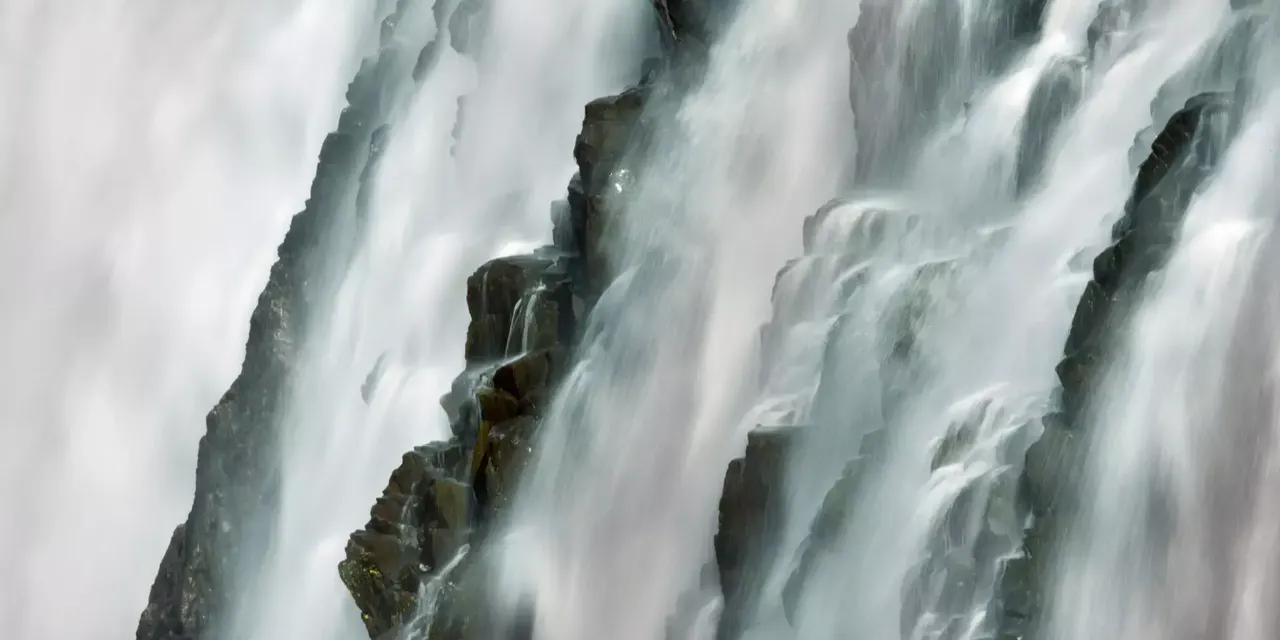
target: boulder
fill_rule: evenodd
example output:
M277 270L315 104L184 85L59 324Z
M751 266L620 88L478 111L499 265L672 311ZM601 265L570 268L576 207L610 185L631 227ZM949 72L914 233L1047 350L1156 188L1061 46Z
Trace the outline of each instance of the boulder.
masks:
M467 304L471 319L467 335L465 353L468 364L481 363L520 354L526 351L547 348L565 341L573 331L574 317L571 286L566 263L549 250L531 255L509 256L492 260L480 267L467 281Z

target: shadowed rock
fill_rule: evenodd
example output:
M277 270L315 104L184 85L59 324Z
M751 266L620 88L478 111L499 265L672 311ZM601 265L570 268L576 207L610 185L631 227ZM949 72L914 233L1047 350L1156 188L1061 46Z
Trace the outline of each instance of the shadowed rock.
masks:
M1058 59L1051 64L1039 81L1033 92L1024 118L1023 133L1018 150L1015 188L1018 194L1025 193L1041 176L1050 151L1051 144L1061 124L1078 103L1083 93L1084 67L1081 61L1072 59Z
M820 562L835 550L850 522L853 507L866 477L883 462L883 458L886 434L882 430L865 434L860 444L858 456L847 464L840 476L827 492L810 528L809 533L798 549L798 563L785 584L782 595L784 613L790 621L794 621L806 588Z
M539 420L564 372L587 312L609 280L607 229L618 212L616 202L626 185L621 168L624 157L634 149L650 91L647 86L588 103L574 152L579 171L569 186L568 198L552 206L555 245L528 254L493 259L480 267L467 281L467 304L470 315L465 352L467 367L440 401L453 429L454 438L409 452L371 512L369 523L352 535L338 573L354 599L371 638L383 640L414 632L430 640L527 640L532 634L531 606L505 611L490 592L493 557L485 543L493 522L499 521L511 504L533 451ZM449 564L465 543L467 551L455 564Z
M390 100L410 82L410 72L394 38L399 14L394 14L383 23L382 46L377 56L365 60L347 92L348 107L343 111L336 130L324 140L312 189L304 210L294 217L252 316L241 373L206 418L206 433L199 443L194 501L186 522L178 526L165 553L137 629L138 640L210 640L237 635L230 619L245 569L259 566L271 534L269 526L279 497L278 429L302 350L318 310L328 302L329 285L341 274L352 255L367 205L368 187L386 140L385 122Z
M751 609L751 591L747 588L757 581L751 576L772 563L765 555L773 549L784 518L786 464L797 435L797 427L760 427L748 434L746 450L743 457L733 460L728 467L719 504L719 525L714 538L715 555L725 602L720 624L721 637L732 638L741 632L743 621L740 617Z
M1224 147L1231 106L1227 95L1214 93L1195 96L1164 125L1139 168L1121 220L1112 229L1113 244L1099 254L1093 264L1093 279L1086 287L1076 311L1057 372L1061 383L1061 414L1047 417L1043 435L1027 451L1019 486L1019 502L1037 518L1026 532L1021 555L1004 562L993 617L998 620L999 638L1028 638L1037 633L1048 567L1075 504L1077 479L1084 462L1081 428L1087 421L1087 406L1115 340L1138 301L1149 275L1162 268L1172 251L1178 229L1195 192L1216 167Z

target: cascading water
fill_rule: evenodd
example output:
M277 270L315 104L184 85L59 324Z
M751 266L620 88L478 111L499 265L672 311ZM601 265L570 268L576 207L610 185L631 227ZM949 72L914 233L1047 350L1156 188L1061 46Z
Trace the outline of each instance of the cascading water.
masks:
M359 622L333 572L350 529L366 515L368 498L385 482L386 469L405 450L417 443L447 438L448 425L437 403L461 361L465 317L453 303L475 263L533 244L548 233L547 207L569 173L570 152L582 102L621 86L637 72L641 44L634 7L621 2L558 3L556 11L533 11L521 2L503 1L480 7L464 2L399 2L396 11L396 41L403 41L400 54L384 48L383 56L399 56L401 81L380 88L391 112L385 146L374 167L367 211L359 211L367 234L344 279L336 286L331 310L312 338L283 423L282 495L273 543L255 588L245 594L236 638L347 638L359 633ZM423 72L426 42L435 57ZM560 77L552 89L533 79ZM422 83L410 98L411 77Z
M773 588L784 582L792 589L790 618L797 638L839 637L850 633L875 637L934 638L984 637L999 630L990 603L1001 579L1002 560L1019 552L1022 525L1015 503L1019 469L1034 426L1052 410L1053 371L1084 279L1078 254L1096 249L1125 201L1133 172L1128 155L1131 141L1154 114L1167 113L1200 87L1185 87L1201 53L1218 37L1226 15L1225 3L1190 1L1147 7L1124 32L1105 31L1110 50L1094 45L1097 3L1058 0L1048 4L1037 41L1009 60L1008 70L986 81L970 66L983 64L976 32L960 28L961 55L934 63L962 65L958 77L976 77L977 96L943 94L936 104L964 104L958 126L937 118L925 143L906 145L923 150L900 199L921 218L913 232L884 237L898 246L900 269L947 259L945 275L912 285L928 304L905 328L887 324L899 317L889 305L882 316L842 322L840 336L911 333L914 359L905 378L891 356L859 349L836 355L837 361L879 361L885 404L880 415L866 416L863 394L851 394L846 386L877 378L828 379L829 363L814 397L810 445L796 449L792 486L813 487L815 477L834 477L842 462L830 450L849 447L850 431L864 433L859 457L846 467L834 504L824 505L818 522L833 522L836 533L804 542L798 573L785 538ZM1036 129L1048 126L1035 94L1083 65L1084 83L1067 82L1065 95L1084 93L1053 138ZM1025 170L1028 137L1046 147L1043 174L1034 185ZM991 12L1010 8L972 3L959 23L980 26ZM885 263L883 246L851 259L859 267ZM795 499L790 518L807 522L818 505ZM864 173L876 175L874 158L859 163ZM918 41L900 37L903 47L919 46ZM882 281L896 272L878 266Z
M801 217L835 190L851 145L843 79L847 57L841 36L856 13L852 2L759 1L742 4L710 51L704 79L674 108L673 127L656 132L650 147L636 151L615 175L619 189L612 204L622 221L613 268L620 276L599 300L579 350L579 359L544 422L537 458L512 527L507 564L516 589L533 592L538 637L645 639L663 637L679 595L698 586L699 569L709 556L714 507L725 463L740 450L742 374L750 370L757 328L766 315L768 286L789 248L779 240L795 233ZM693 616L692 629L707 628Z
M177 367L198 371L205 358L190 346L230 333L209 345L224 376L244 341L245 311L209 327L194 319L226 304L245 310L269 250L265 242L299 203L323 132L333 124L341 82L350 77L360 27L374 26L372 9L316 1L251 11L235 2L215 11L96 3L69 16L13 1L0 10L6 27L31 27L6 35L4 120L41 125L3 128L5 209L48 215L49 225L35 227L27 217L5 218L10 273L38 274L39 288L11 280L5 304L56 311L33 300L74 258L105 239L100 282L90 282L74 308L76 316L121 317L94 335L77 336L75 319L19 313L5 328L9 364L4 421L31 426L5 432L4 505L6 514L31 513L32 527L5 527L3 630L9 638L131 637L165 530L178 520L179 498L145 488L190 486L189 465L173 463L169 449L191 450L195 435L145 434L143 425L196 424L225 380L177 383L161 380ZM446 430L436 402L460 361L464 313L447 313L473 265L547 236L546 208L570 171L572 145L584 101L621 86L639 72L639 8L624 2L569 2L547 11L519 2L410 2L380 2L382 41L347 95L352 105L334 144L326 144L310 207L350 211L329 218L358 221L331 234L328 275L314 274L324 298L312 311L328 317L306 333L290 401L277 424L250 425L263 432L279 429L278 448L262 440L282 483L277 504L247 530L272 532L270 541L249 537L227 562L244 564L220 588L235 593L234 619L212 622L227 638L351 637L362 632L334 571L347 533L361 521L391 461L412 444L441 437ZM82 65L62 58L95 41L123 59L99 57L98 84L82 82ZM87 556L103 546L101 521L116 521L121 568ZM207 223L228 213L278 214L274 224ZM22 501L32 483L43 485L50 511ZM90 116L55 117L78 99L96 108ZM136 355L159 344L167 356L153 365ZM151 457L149 437L182 440ZM174 294L161 306L148 292L172 284ZM69 343L65 364L50 355L58 341ZM135 398L154 407L156 416L124 406ZM75 617L62 614L68 598L84 603ZM61 178L85 188L56 194ZM242 237L258 226L262 243L246 243ZM133 501L156 519L127 514ZM117 236L130 254L125 262L116 253ZM357 148L361 137L373 141L364 157ZM18 243L41 247L44 253L20 252ZM98 425L130 423L95 435ZM220 524L232 536L241 522ZM138 477L113 474L136 466ZM138 284L161 274L160 286ZM118 227L103 215L120 211Z
M1276 149L1280 136L1273 52L1256 63L1258 97L1216 174L1191 202L1169 265L1147 282L1148 293L1120 341L1121 348L1085 422L1091 441L1080 519L1059 562L1048 638L1104 637L1225 638L1248 640L1276 637L1280 625L1275 615L1277 515L1266 493L1275 486L1276 364L1275 217L1278 205Z
M427 637L656 640L914 639L1169 637L1263 639L1280 632L1272 613L1277 515L1264 497L1273 475L1273 209L1279 127L1266 4L1215 0L740 0L579 0L538 5L518 0L382 0L375 11L316 1L255 13L233 1L220 11L53 14L14 0L0 7L0 46L10 54L107 26L127 34L158 18L163 41L191 37L189 71L211 95L232 94L232 121L270 102L292 126L264 139L259 119L247 131L263 161L238 171L221 159L243 157L233 125L164 146L216 109L190 107L173 74L152 82L150 40L131 36L113 86L45 77L0 60L0 86L26 88L31 101L3 98L1 127L0 206L49 212L47 226L4 218L5 304L37 309L43 283L98 243L73 234L86 208L121 211L129 227L90 227L135 254L100 281L126 292L124 310L84 338L82 315L112 318L110 293L76 275L54 283L84 299L51 309L56 321L21 314L0 325L10 362L0 408L6 421L52 428L3 431L0 466L5 513L34 513L35 528L0 527L5 590L0 629L16 639L127 637L145 576L65 550L89 549L90 523L122 516L125 498L142 498L155 518L130 518L118 533L156 550L157 511L156 473L111 482L109 437L71 430L90 406L106 421L189 422L197 384L165 378L204 354L183 341L209 307L247 301L247 275L220 271L226 255L248 260L247 221L196 259L217 211L296 210L307 156L334 112L325 102L360 50L365 54L337 130L325 143L310 200L291 228L256 312L242 375L209 415L191 516L174 534L137 637L203 640L360 637ZM1081 493L1046 501L1046 445L1077 440L1085 427L1093 445ZM55 115L76 91L140 132L136 167L120 161L127 130ZM155 265L182 265L161 280L183 294L166 307L130 290ZM320 81L300 72L298 35L329 40ZM663 46L641 85L590 106L576 146L582 103L635 81L652 36ZM511 257L547 236L547 204L560 195L574 159L580 171L555 215L554 246ZM160 310L162 358L138 362L149 310ZM431 440L404 457L366 527L349 538L400 452ZM1089 322L1121 335L1117 359L1094 350ZM209 63L246 42L248 76ZM1053 574L1040 553L1070 530ZM180 224L150 219L161 208L194 209ZM58 613L67 596L92 604L79 619ZM1084 384L1102 359L1115 362L1100 384ZM91 567L65 596L72 561ZM63 178L85 189L56 197L50 185ZM20 460L47 449L59 457L48 465ZM290 69L294 84L265 79L272 68ZM561 380L558 359L571 348L576 361ZM70 46L47 45L59 71ZM53 487L36 505L26 485ZM1171 244L1180 241L1166 267L1157 243ZM465 287L471 324L455 309Z
M1015 553L1021 532L1012 491L1030 428L1050 410L1053 367L1081 284L1078 254L1097 247L1128 194L1130 141L1150 121L1153 102L1165 114L1189 94L1184 76L1224 23L1225 4L1189 1L1136 13L1127 33L1102 32L1113 50L1094 45L1096 3L1063 0L1049 4L1037 40L1015 55L987 29L1010 7L974 4L955 16L927 3L871 7L881 31L863 32L882 54L899 42L907 49L857 68L863 81L883 74L904 87L895 94L934 118L926 123L899 122L892 148L918 150L909 179L894 184L877 171L877 158L859 160L859 180L903 193L887 205L916 220L894 231L873 233L879 244L805 285L867 291L828 298L824 305L885 306L884 314L844 313L833 325L841 335L894 337L902 329L884 325L904 280L941 272L941 282L917 292L934 306L910 318L918 361L895 375L873 338L839 341L874 349L833 356L881 363L862 377L847 367L818 385L811 414L802 384L779 383L800 406L778 412L779 398L767 398L751 416L818 420L793 464L793 486L812 486L839 474L838 452L858 446L856 431L884 433L884 461L864 476L828 562L802 578L804 597L790 616L798 638L825 637L854 632L881 637L957 637L992 632L996 621L986 620L1002 557ZM695 300L731 295L697 269L690 252L677 253L658 266L626 269L595 312L598 333L588 335L579 364L552 413L539 467L515 536L528 535L535 551L519 546L521 562L535 563L539 634L554 638L626 633L638 638L659 637L681 591L694 584L702 530L709 528L710 492L701 496L696 457L705 438L736 441L742 406L726 411L730 418L703 424L707 383L737 390L697 358L701 341L727 327L707 320ZM1036 177L1015 170L1029 152L1023 141L1034 135L1049 146L1035 94L1051 74L1069 75L1090 57L1080 106L1069 115L1048 154L1039 187L1017 199ZM848 224L883 226L882 206L836 206L815 224L815 235L848 251ZM716 176L703 170L664 177L665 195L718 187ZM649 319L612 311L623 304L653 309L680 335L655 331ZM880 410L868 410L865 394L848 394L861 380L886 387ZM909 36L924 27L948 34L933 51ZM645 219L644 173L628 207L632 216ZM806 521L818 505L793 499L791 520ZM813 310L800 317L799 341L813 333ZM681 225L709 212L673 207ZM726 88L711 80L694 92L695 100ZM785 345L765 366L788 370ZM792 555L783 548L777 573L788 573ZM684 306L687 322L662 304L663 300ZM639 583L623 565L647 567ZM694 542L666 545L676 530ZM934 75L958 80L924 88ZM721 240L724 253L750 251ZM866 416L867 424L849 424L850 416ZM707 459L732 454L728 444ZM730 27L719 46L734 42ZM813 347L797 349L812 360Z

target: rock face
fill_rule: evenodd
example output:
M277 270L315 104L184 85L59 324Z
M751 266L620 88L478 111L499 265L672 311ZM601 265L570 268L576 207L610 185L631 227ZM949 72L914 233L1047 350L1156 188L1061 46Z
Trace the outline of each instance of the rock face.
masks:
M699 60L705 56L710 44L719 30L723 28L732 17L738 6L738 0L651 0L661 26L662 41L670 57L682 64L688 62L688 58Z
M338 573L356 602L371 639L395 638L409 631L431 639L529 638L533 629L527 610L505 611L490 596L487 536L509 507L532 452L540 419L562 378L588 312L612 279L610 235L619 215L618 198L626 193L630 176L623 163L630 152L644 146L651 122L648 108L655 95L665 90L663 69L674 64L671 60L651 62L643 83L616 95L589 102L574 151L579 170L570 183L566 200L552 204L553 244L531 254L494 259L479 268L467 281L467 304L471 319L466 336L466 368L441 400L455 437L408 452L373 509L367 526L352 535ZM686 23L667 22L666 27L683 36Z
M719 508L719 526L714 538L715 554L725 606L720 625L720 638L735 638L742 630L741 614L751 608L752 585L760 578L753 573L771 564L768 554L775 549L774 535L781 530L785 514L785 471L796 436L797 427L760 427L749 433L745 456L731 462L727 470Z
M1140 167L1122 219L1113 227L1113 243L1094 260L1092 281L1088 283L1076 311L1058 371L1062 386L1061 413L1046 421L1044 433L1028 450L1020 483L1020 502L1033 516L1033 525L1026 531L1022 553L1004 563L995 614L1001 638L1026 638L1037 632L1040 612L1044 609L1044 578L1057 544L1072 515L1076 493L1076 479L1083 462L1083 429L1089 424L1088 403L1108 354L1150 275L1162 268L1172 249L1177 231L1195 190L1212 171L1219 159L1231 109L1229 98L1221 94L1203 94L1193 98L1165 124Z
M849 90L858 144L856 175L859 182L876 186L895 186L918 150L916 144L941 115L962 111L955 97L968 94L986 78L1000 73L1016 59L1016 53L1038 35L1048 4L1045 0L994 0L983 19L967 25L960 4L944 3L913 16L905 15L907 5L893 0L863 0L858 21L847 36L851 55ZM971 66L954 64L960 58L976 63Z
M540 421L569 366L587 315L615 275L613 234L634 176L627 157L645 146L662 112L654 107L695 76L713 38L737 8L734 0L652 0L664 43L663 58L648 62L639 86L588 103L573 153L578 167L565 199L552 205L553 244L526 255L497 258L479 267L467 281L466 367L441 400L453 437L406 452L362 528L351 535L338 571L373 640L414 636L434 640L527 640L533 636L529 607L504 610L492 595L488 536L511 506L535 445ZM324 145L310 200L293 222L253 315L242 373L209 415L199 454L196 495L189 518L175 530L139 625L138 640L213 640L238 634L229 619L241 567L254 567L268 543L279 484L275 433L309 329L308 320L324 309L326 285L344 268L366 207L368 184L386 141L388 103L396 87L422 79L442 53L439 41L407 53L393 36L408 0L383 25L381 49L363 65L348 93L349 107ZM1110 246L1094 261L1094 276L1080 301L1059 369L1063 405L1025 456L1025 470L969 487L942 516L925 558L904 584L903 636L911 636L920 610L940 613L940 628L923 630L929 637L954 638L979 586L997 589L992 615L1002 639L1030 637L1043 607L1042 577L1070 513L1089 396L1111 342L1147 278L1164 263L1193 191L1211 170L1221 148L1215 135L1230 108L1224 95L1198 95L1172 117L1151 146ZM952 277L956 264L946 260L918 265L891 291L865 292L883 314L869 333L847 309L827 309L834 319L822 357L823 373L805 418L838 424L852 435L846 448L829 453L830 472L812 495L823 497L782 592L783 610L792 618L815 571L838 545L866 476L885 461L886 424L920 374L924 316L940 312L929 288ZM718 637L736 639L748 621L763 568L772 568L786 503L787 463L804 444L799 427L761 427L749 434L744 455L727 468L713 548L725 605ZM775 293L775 324L798 322L812 300L780 300L778 292L789 279L820 276L846 301L864 294L876 253L919 231L922 219L906 211L865 211L841 223L842 203L833 202L805 221L803 258L783 269ZM941 12L914 28L944 41L894 53L893 72L915 78L898 98L939 111L946 56L958 47L958 17ZM1041 137L1027 136L1018 188L1034 183L1042 158L1034 157L1080 93L1079 67L1064 61L1044 76L1027 116ZM855 67L851 99L859 117L876 107L874 62L889 55L875 34L896 18L894 2L868 2L849 45L864 68ZM933 452L934 469L954 463L996 407L979 402L957 419ZM485 0L466 0L448 17L434 4L436 23L448 24L451 46L470 51L483 31ZM1038 30L1044 0L1010 0L1010 18L982 28L995 41L1015 41ZM860 117L859 144L886 153L924 121L907 119L881 128L871 116ZM1025 514L1033 516L1019 555L998 563L1006 541L990 526L971 527L975 510L982 523L1001 522L1014 532ZM858 171L864 181L898 168L883 154ZM781 348L776 326L762 332L764 357ZM844 394L854 387L867 391L867 401L852 410ZM359 391L368 402L377 392L377 367ZM839 350L876 363L875 371L832 355ZM839 238L823 238L828 224L842 230Z
M253 314L241 373L206 418L207 431L199 446L195 497L187 521L177 527L165 553L137 631L138 640L203 640L236 634L229 617L242 567L256 566L271 533L265 524L277 501L278 483L276 429L313 313L324 303L327 286L344 268L353 248L367 198L365 186L378 160L385 140L387 103L399 82L409 82L411 69L394 37L398 17L392 14L383 25L382 44L376 55L366 59L347 93L348 107L341 115L337 128L323 143L316 175L305 209L294 218Z
M857 457L848 463L837 480L826 493L817 515L810 526L809 533L799 549L798 563L786 583L782 594L784 611L788 619L793 620L807 584L821 560L834 550L850 518L850 510L865 477L876 470L882 461L885 431L876 431L864 437Z

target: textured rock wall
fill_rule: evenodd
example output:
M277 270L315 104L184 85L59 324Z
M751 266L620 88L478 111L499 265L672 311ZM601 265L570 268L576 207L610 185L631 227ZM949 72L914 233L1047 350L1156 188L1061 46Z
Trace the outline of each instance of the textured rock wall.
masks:
M372 511L369 524L352 535L338 573L356 601L371 638L390 637L434 620L429 638L502 638L492 625L506 623L488 608L481 548L485 537L509 504L532 451L539 420L564 372L586 313L607 279L602 272L603 249L597 229L604 213L592 204L607 183L596 174L606 174L625 152L638 124L649 87L640 87L587 105L583 131L577 144L580 173L572 182L569 201L552 205L556 220L555 243L531 254L498 258L483 265L467 280L467 303L471 318L466 338L467 367L441 401L455 434L449 441L420 447L406 454ZM434 617L420 615L426 586L435 578L441 590ZM449 576L439 574L466 543L472 550Z
M655 0L656 23L666 36L663 58L646 62L641 83L618 94L587 103L574 154L579 170L570 182L566 199L552 205L553 243L530 254L496 259L481 266L468 280L466 300L471 319L466 336L466 368L441 401L455 435L449 441L422 446L406 454L374 508L366 526L352 535L338 573L356 602L371 639L396 638L410 631L432 639L528 638L532 628L527 611L504 611L490 594L485 540L510 506L522 474L531 457L541 416L566 371L589 311L614 276L609 253L618 214L617 190L629 186L619 171L628 155L642 151L657 116L651 104L672 98L697 69L713 27L708 21L723 15L709 8L728 6L699 0Z
M383 22L379 50L363 62L347 93L348 106L342 113L336 130L324 140L312 189L304 210L294 217L252 316L242 371L206 418L206 433L199 443L195 497L187 520L176 528L164 555L137 630L138 640L210 640L236 634L229 619L233 594L239 593L240 567L256 567L271 534L268 523L276 506L279 480L277 430L313 314L327 302L328 287L344 269L356 244L367 198L366 186L385 144L387 101L393 86L411 80L412 63L418 52L406 52L393 42L401 14L410 4L402 0L394 13Z
M1026 531L1022 554L1005 562L994 617L1000 621L1000 638L1028 638L1037 633L1048 590L1053 558L1076 507L1078 477L1084 463L1085 428L1091 425L1088 400L1098 384L1120 333L1151 274L1162 268L1173 248L1175 238L1193 194L1216 165L1222 148L1221 139L1231 107L1228 95L1204 94L1194 97L1164 125L1140 168L1122 218L1113 228L1113 243L1093 261L1093 279L1088 283L1076 311L1057 372L1062 383L1061 412L1047 420L1041 438L1028 450L1020 483L1020 503L1034 518Z

